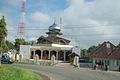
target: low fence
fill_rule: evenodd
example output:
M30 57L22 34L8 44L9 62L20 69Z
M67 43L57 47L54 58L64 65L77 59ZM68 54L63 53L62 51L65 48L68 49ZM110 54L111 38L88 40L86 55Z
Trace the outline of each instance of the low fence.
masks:
M93 64L91 63L80 63L80 67L89 68L93 68Z
M30 59L24 58L23 57L21 54L19 61L20 62L25 63L36 64L46 66L52 66L58 63L57 62L55 59L55 56L53 55L51 56L51 60L40 60L38 55L36 55L35 54L34 59Z

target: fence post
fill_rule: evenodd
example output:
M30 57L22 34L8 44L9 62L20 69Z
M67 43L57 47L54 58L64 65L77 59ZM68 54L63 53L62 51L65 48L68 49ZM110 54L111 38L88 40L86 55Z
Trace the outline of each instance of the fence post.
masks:
M51 65L54 65L55 63L55 56L53 54L51 57Z
M34 64L39 64L39 62L38 59L39 61L39 56L36 54L34 57Z
M23 61L23 57L22 54L19 54L19 62L22 62Z

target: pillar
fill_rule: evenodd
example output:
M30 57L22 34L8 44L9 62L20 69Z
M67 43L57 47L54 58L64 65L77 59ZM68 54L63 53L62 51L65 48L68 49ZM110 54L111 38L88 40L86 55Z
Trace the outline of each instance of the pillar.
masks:
M19 54L19 62L22 62L23 58L22 54Z
M55 63L55 56L53 54L51 57L51 65L53 66Z
M35 49L33 52L33 60L35 56Z
M41 61L43 58L43 50L41 50Z
M39 60L38 62L39 59L39 56L36 54L34 58L34 64L39 64Z
M80 64L79 66L79 58L80 57L76 56L76 65L79 69Z
M58 51L56 51L56 60L58 60Z
M50 59L50 49L49 52L48 59Z
M66 51L64 51L64 61L66 61Z

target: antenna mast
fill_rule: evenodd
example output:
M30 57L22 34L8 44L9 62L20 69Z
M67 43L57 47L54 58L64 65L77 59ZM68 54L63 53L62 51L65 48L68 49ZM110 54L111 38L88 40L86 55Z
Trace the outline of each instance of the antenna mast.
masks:
M25 14L26 6L26 0L22 0L21 9L21 13L20 22L18 28L18 34L19 38L23 38L24 37L25 27L25 16L26 12Z

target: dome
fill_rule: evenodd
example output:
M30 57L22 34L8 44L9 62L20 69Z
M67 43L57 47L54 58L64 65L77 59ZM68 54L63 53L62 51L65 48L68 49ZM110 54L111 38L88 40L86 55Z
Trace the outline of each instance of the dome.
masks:
M53 31L56 30L60 31L61 30L59 26L58 27L56 23L53 23L49 28L49 30Z

